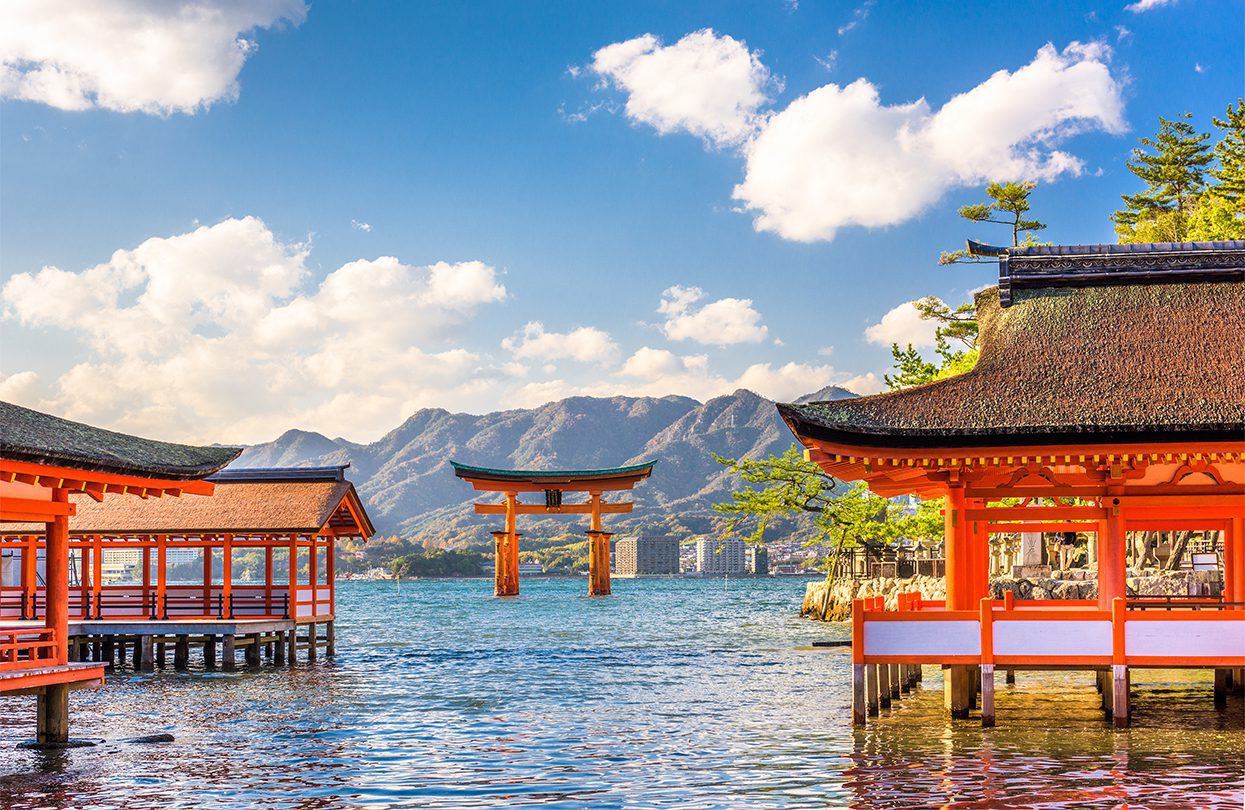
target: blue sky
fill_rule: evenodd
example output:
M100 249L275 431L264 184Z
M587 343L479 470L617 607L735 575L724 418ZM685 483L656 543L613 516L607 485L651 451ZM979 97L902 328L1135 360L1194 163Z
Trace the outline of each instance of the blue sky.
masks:
M0 14L0 87L0 273L3 296L0 396L84 421L170 439L256 442L295 426L366 441L422 406L474 411L531 405L568 394L683 393L702 399L742 385L782 399L835 382L871 392L889 364L888 339L928 340L928 331L895 307L926 293L957 301L993 279L993 265L939 269L936 255L970 237L1000 241L1005 235L957 221L955 207L980 198L980 177L1040 176L1034 207L1055 243L1114 242L1108 217L1121 193L1137 190L1123 163L1138 136L1154 131L1158 116L1190 111L1201 128L1243 93L1245 27L1241 2L1049 3L1038 4L745 2L704 4L326 3L268 0L251 4L99 3L91 14L61 10L58 3L8 5Z

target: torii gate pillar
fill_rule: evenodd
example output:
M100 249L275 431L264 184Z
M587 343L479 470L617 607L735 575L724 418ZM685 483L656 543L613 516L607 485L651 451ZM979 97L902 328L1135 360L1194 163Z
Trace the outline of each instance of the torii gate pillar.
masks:
M522 535L516 532L502 530L492 532L495 542L495 596L517 596L519 592L518 553L518 540Z
M610 540L612 533L594 529L590 529L586 533L589 538L589 596L609 595L611 591L610 574Z

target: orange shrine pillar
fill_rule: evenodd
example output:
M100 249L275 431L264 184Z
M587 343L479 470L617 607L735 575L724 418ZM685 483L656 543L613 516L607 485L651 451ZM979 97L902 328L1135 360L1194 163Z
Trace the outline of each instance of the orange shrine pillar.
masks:
M222 571L221 612L225 618L232 618L233 611L232 606L232 551L233 535L227 534L223 536L222 549Z
M68 516L59 515L46 525L45 564L46 626L54 635L55 647L53 665L65 665L68 661L68 575L69 571L68 552L69 541ZM45 685L37 696L37 744L44 746L61 746L68 742L68 683ZM68 492L61 487L53 490L53 502L68 503Z
M519 594L518 559L517 552L518 540L521 535L504 530L492 531L495 542L495 596L513 596Z
M1107 510L1107 515L1100 525L1098 535L1098 606L1100 610L1111 610L1114 598L1126 598L1126 574L1125 563L1126 557L1124 524L1118 498L1109 496L1103 499L1103 505Z
M167 535L156 535L156 561L157 573L156 596L158 616L167 620Z
M45 558L46 627L54 631L56 644L56 664L65 664L68 660L67 648L68 634L68 550L69 540L67 516L56 516L47 526ZM53 500L60 503L68 503L68 494L66 490L58 488L53 490Z
M37 584L38 580L37 573L37 539L33 536L27 537L22 549L21 568L21 580L24 591L25 601L32 619L37 617L36 600Z
M610 571L610 548L609 543L612 533L599 530L590 529L586 532L589 538L589 595L594 596L607 595L611 594Z
M946 600L946 610L966 611L973 609L973 563L972 531L966 512L968 504L962 486L950 486L947 492L944 516L944 541ZM968 718L972 696L973 682L972 667L961 665L951 665L944 670L944 705L952 718Z
M972 548L972 600L973 604L979 604L981 599L990 597L989 581L990 573L990 536L988 530L988 524L984 521L972 521L970 525L970 541ZM975 509L985 508L986 502L982 500L973 500L967 503L967 507Z
M1245 602L1245 521L1240 517L1232 517L1226 524L1224 533L1225 561L1225 572L1225 600L1239 603ZM1244 605L1237 610L1245 610Z
M92 600L96 619L103 618L102 602L101 597L103 581L102 564L103 555L102 536L94 535L92 540L93 544L92 553L93 574L92 579Z

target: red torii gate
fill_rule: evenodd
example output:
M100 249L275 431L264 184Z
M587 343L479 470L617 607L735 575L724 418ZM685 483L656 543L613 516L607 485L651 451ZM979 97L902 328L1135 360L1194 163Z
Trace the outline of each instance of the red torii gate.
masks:
M634 502L607 503L602 500L603 492L630 490L640 481L651 475L654 461L617 468L577 471L551 471L505 470L470 466L451 461L456 476L471 483L476 491L505 493L505 502L501 504L475 503L475 514L505 515L505 529L493 532L495 543L495 596L511 596L519 594L518 550L517 515L522 514L590 514L590 526L587 533L590 543L589 566L589 595L606 595L610 593L610 533L602 530L602 515L632 512ZM519 492L542 492L546 495L544 504L525 504L518 501ZM588 503L563 504L563 495L568 492L588 493Z

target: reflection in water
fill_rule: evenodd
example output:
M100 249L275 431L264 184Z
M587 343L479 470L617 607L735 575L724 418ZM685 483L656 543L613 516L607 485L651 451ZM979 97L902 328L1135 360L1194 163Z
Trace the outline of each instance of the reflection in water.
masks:
M803 585L789 582L719 582L623 580L608 599L587 599L582 581L530 581L517 600L493 600L486 581L405 583L399 596L391 583L346 583L341 586L338 660L282 671L138 675L122 669L100 690L73 694L74 736L106 740L95 748L49 753L13 750L33 729L33 700L0 698L0 806L156 805L293 807L406 806L458 808L494 806L711 807L1241 807L1245 740L1240 697L1230 698L1227 712L1213 710L1207 674L1137 673L1133 730L1114 734L1102 720L1089 674L1019 674L1016 687L999 682L996 729L942 719L940 673L927 667L924 687L863 731L850 729L849 657L841 650L808 647L811 640L846 636L846 627L812 624L792 615ZM136 746L123 739L167 730L174 743Z

